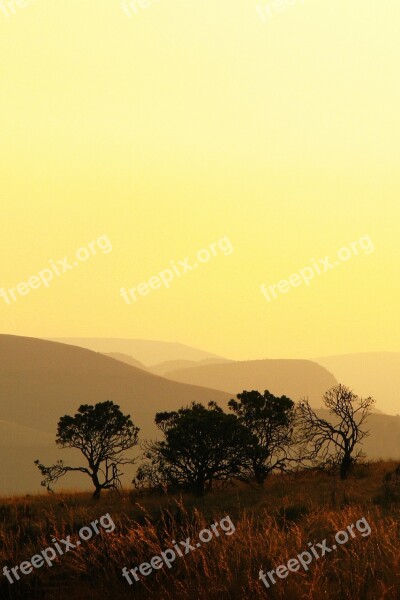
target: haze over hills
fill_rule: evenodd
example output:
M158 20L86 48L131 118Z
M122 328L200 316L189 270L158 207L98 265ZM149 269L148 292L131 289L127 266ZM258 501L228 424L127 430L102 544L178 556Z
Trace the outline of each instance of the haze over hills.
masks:
M1 415L3 419L52 433L55 429L59 417L69 411L74 410L82 403L93 403L109 399L119 404L124 411L131 413L133 419L146 435L155 430L152 424L154 412L176 408L193 401L206 402L210 400L225 403L230 396L223 392L196 386L177 383L95 352L74 346L32 338L0 335L0 403Z
M214 364L232 362L227 359L218 358L214 358L210 357L199 361L187 360L178 360L166 361L149 367L149 370L154 373L161 375L166 376L172 371L210 364Z
M54 443L57 423L62 415L75 413L81 403L92 404L109 399L120 405L124 413L130 413L136 425L140 427L140 440L156 435L158 431L153 424L154 414L162 410L174 410L193 401L205 403L213 399L225 408L228 400L244 389L268 390L277 395L285 394L295 400L307 395L315 406L320 406L322 393L336 384L336 378L324 368L310 361L274 360L223 363L200 365L173 372L183 381L175 381L157 375L112 357L74 346L34 338L0 335L0 466L2 477L0 481L0 493L29 493L40 491L40 475L33 463L37 457L47 465L60 458L77 465L76 453L58 449ZM369 425L371 435L364 446L370 459L400 458L400 418L383 415L371 415ZM57 487L88 488L84 476L74 474ZM128 485L132 478L133 470L127 469L124 484ZM129 356L123 359L136 362Z
M121 353L103 353L104 355L115 359L130 365L147 371L148 369L143 363L129 355Z
M189 373L189 369L220 363L240 365L258 363L264 361L233 361L183 344L145 340L129 340L114 338L64 338L59 341L104 353L124 362L180 382L191 383L230 392L237 387L234 379L229 378L232 382L228 388L224 382L221 386L219 376L198 379L198 374ZM372 395L378 401L374 411L394 415L400 413L400 353L384 352L380 353L366 353L321 357L311 361L327 369L337 382L345 383L362 396ZM237 383L244 382L257 384L261 382L253 366L247 379L238 379ZM263 385L255 387L262 389Z
M365 353L322 357L314 360L336 375L339 381L344 382L358 394L364 396L374 396L378 408L388 414L400 414L400 353L382 352L380 353Z
M106 355L121 361L138 367L153 373L169 378L174 379L173 371L180 371L196 367L214 364L231 363L235 362L225 359L210 358L199 361L182 360L170 361L165 361L159 364L147 367L130 356L118 353L111 353ZM387 389L384 391L385 397L394 395L394 390L395 382L392 377L387 383ZM342 373L343 378L336 377L337 381L347 381L351 377L338 367L338 371ZM385 411L374 406L371 410L375 413L382 414L390 414L390 411ZM333 369L329 369L335 376L335 365L332 364ZM366 392L360 395L368 395ZM318 364L318 361L314 361ZM359 376L362 378L362 374ZM390 388L390 394L388 391Z
M160 341L110 338L59 338L49 341L55 341L66 344L77 346L105 354L110 353L120 353L128 355L148 366L171 360L189 360L198 361L207 358L222 358L212 353L188 346L184 344L178 343Z
M37 468L34 464L35 460L39 458L47 464L51 464L60 458L72 461L71 465L76 463L77 455L75 451L68 450L60 452L55 443L55 432L52 434L14 423L0 420L0 494L11 494L38 493L42 490L40 486L41 476ZM73 476L69 482L71 488L82 483L82 478Z
M223 362L230 362L226 359L209 357L201 360L177 360L163 361L163 362L148 366L131 356L126 354L120 353L113 352L109 353L103 353L104 355L147 371L159 375L164 376L169 372L178 369L182 369L190 367Z
M366 424L366 429L371 433L363 440L362 449L367 456L367 460L388 460L392 459L396 460L400 460L400 417L389 415L372 413L369 417ZM316 410L317 415L331 422L335 422L330 415L328 410L324 409Z
M8 421L0 420L0 447L1 451L13 444L20 447L46 446L54 442L54 434L52 434Z
M234 396L240 391L254 389L260 391L268 390L275 395L286 395L296 402L303 397L308 397L313 406L318 407L322 406L321 399L325 391L334 386L338 383L334 376L325 368L312 361L304 360L293 360L268 359L264 360L231 362L192 367L168 372L167 376L175 381L210 387L224 391L228 391Z
M81 403L92 404L109 399L120 405L124 413L130 413L135 424L141 428L141 439L154 436L157 430L153 423L155 412L176 409L193 401L206 403L212 399L225 406L231 396L222 392L174 382L90 350L38 339L5 335L0 335L0 415L3 422L0 426L0 434L4 433L5 443L1 445L2 477L0 481L0 493L38 491L40 476L32 461L38 458L45 461L69 457L67 451L57 449L54 442L59 418L65 414L74 414ZM65 485L72 486L85 481L84 477L72 477L65 481Z

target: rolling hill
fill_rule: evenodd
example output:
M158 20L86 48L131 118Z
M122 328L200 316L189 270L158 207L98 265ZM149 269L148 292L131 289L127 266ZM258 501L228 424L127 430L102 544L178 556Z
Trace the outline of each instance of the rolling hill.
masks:
M56 425L60 416L75 409L82 403L93 403L109 399L119 404L124 411L129 413L145 435L155 431L152 423L155 412L163 410L176 408L193 401L206 402L213 400L224 403L230 396L226 393L170 381L99 353L69 345L32 338L0 335L0 409L2 419L51 433L55 431Z
M158 431L153 423L154 414L159 411L177 408L195 401L205 403L213 399L224 406L231 396L223 392L173 382L135 367L95 352L69 345L32 338L0 335L0 435L3 439L1 446L1 466L0 493L8 493L37 490L40 478L32 462L37 458L43 460L68 457L65 450L58 450L54 443L58 419L65 414L73 414L82 402L91 404L109 399L119 404L124 412L131 414L133 420L140 428L141 439L153 436ZM80 481L85 482L85 477L65 480L66 485L76 484Z
M155 365L151 365L148 369L152 372L159 375L166 376L172 371L211 364L215 364L231 362L226 359L214 358L210 357L199 361L187 360L183 360L165 361L161 363Z
M34 461L39 458L47 464L51 464L61 457L68 460L76 461L76 453L70 450L64 451L61 455L54 442L56 435L7 421L0 420L0 493L4 495L13 494L38 493L42 490L40 486L41 476L38 470L34 465ZM69 484L73 487L82 483L82 478L71 477Z
M385 353L366 353L324 357L315 360L334 374L338 380L352 388L358 394L364 396L373 396L377 402L377 407L388 414L400 414L400 353L383 352Z
M396 460L400 461L400 416L395 417L390 415L372 413L368 418L365 429L371 433L363 440L362 449L366 454L368 460ZM325 409L316 410L317 415L322 418L333 423L338 423L335 419L330 416L329 411Z
M141 362L129 355L121 353L104 353L104 355L115 359L130 365L147 371L148 370L146 366Z
M311 361L303 360L268 360L263 360L223 363L199 366L171 371L167 373L168 378L184 383L209 387L223 391L229 391L232 396L244 390L256 390L263 391L267 389L275 395L285 395L296 401L303 397L309 397L311 403L316 407L322 406L321 397L326 390L337 384L335 377L323 367Z
M171 360L189 360L198 361L207 358L222 358L214 354L179 343L166 342L162 341L109 338L58 338L55 340L49 340L71 345L77 346L98 352L105 353L120 353L128 355L148 366Z
M130 413L135 424L140 426L140 439L152 437L158 432L153 423L154 413L164 410L174 410L193 401L205 403L213 399L224 407L232 396L244 389L267 389L276 394L285 394L296 400L306 395L319 407L322 393L337 382L327 370L310 361L271 360L201 365L173 372L174 376L186 381L173 381L108 356L79 347L32 338L0 335L0 494L38 492L40 476L33 462L37 457L47 465L60 457L77 465L75 452L57 449L54 443L58 419L65 414L74 414L80 404L97 402L109 399L119 404L124 412ZM384 415L371 415L369 423L371 434L364 446L370 459L400 459L400 418ZM75 474L56 486L79 489L88 488L88 483L83 475ZM126 470L125 485L130 485L134 468ZM139 455L139 448L133 453Z

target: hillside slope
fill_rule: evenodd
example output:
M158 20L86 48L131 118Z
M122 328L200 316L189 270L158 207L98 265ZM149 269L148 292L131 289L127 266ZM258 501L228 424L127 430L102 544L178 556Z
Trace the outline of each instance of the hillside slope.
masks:
M188 346L184 344L178 343L159 341L112 338L58 338L53 341L76 346L103 353L120 353L129 355L148 366L170 360L189 360L198 361L209 357L218 358L222 358L212 353Z
M200 361L186 360L165 361L161 363L149 366L149 370L152 372L159 375L167 377L170 372L177 370L181 370L193 367L202 366L210 364L215 364L231 362L226 359L222 359L209 357Z
M123 411L131 414L133 420L140 428L141 439L154 436L158 431L153 424L154 415L158 411L178 408L193 401L205 403L214 400L225 406L230 397L227 393L173 382L101 354L73 346L38 339L5 335L0 335L0 435L0 493L26 492L38 489L40 476L32 461L39 457L43 462L71 456L66 451L57 449L54 442L58 420L63 414L74 414L81 403L92 404L109 399L120 405ZM80 476L66 479L64 485L73 486L81 482L85 485L85 478Z
M363 396L372 396L376 399L378 408L386 413L393 414L400 414L400 353L383 352L385 353L368 353L323 357L314 360L334 374L340 381L353 388L355 392Z
M311 361L303 360L269 360L262 360L224 363L193 367L171 371L166 376L176 381L209 387L216 389L227 391L234 395L244 390L256 390L263 391L267 389L275 395L286 395L296 402L303 397L309 397L311 403L317 407L322 406L321 398L324 392L337 384L335 377L323 367Z
M193 401L204 402L215 400L224 403L228 398L227 394L190 385L185 385L168 380L101 354L73 346L31 338L0 335L0 403L1 417L6 420L51 433L55 432L59 417L68 412L75 411L81 403L95 403L109 399L120 405L125 412L129 412L144 436L155 431L152 422L156 411L176 408Z

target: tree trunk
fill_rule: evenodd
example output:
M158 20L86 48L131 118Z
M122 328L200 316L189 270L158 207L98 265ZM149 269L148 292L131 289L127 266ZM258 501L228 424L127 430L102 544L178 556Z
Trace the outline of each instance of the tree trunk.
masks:
M203 496L205 492L205 483L203 479L202 478L198 478L195 484L195 492L196 496Z
M343 480L347 479L347 477L351 468L352 464L352 460L351 455L345 454L342 460L340 467L340 479Z
M252 457L252 468L255 480L257 484L261 487L263 486L268 474L265 464L264 460L260 459L256 457Z
M100 498L102 488L99 486L100 487L96 487L95 491L93 493L92 498L97 500L98 499Z
M93 499L99 499L101 493L102 487L100 484L97 474L97 472L96 472L92 475L92 479L95 489L92 496Z
M265 478L263 474L257 473L256 472L255 479L258 486L262 487L264 486Z

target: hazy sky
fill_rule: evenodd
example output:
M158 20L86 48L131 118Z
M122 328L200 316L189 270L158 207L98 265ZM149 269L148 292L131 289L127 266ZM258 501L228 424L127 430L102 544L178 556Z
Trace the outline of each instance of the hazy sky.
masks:
M127 15L118 0L28 0L26 6L0 9L1 96L0 127L1 258L0 285L7 291L67 257L72 264L77 250L104 235L113 246L58 276L55 270L47 288L33 279L30 291L0 298L0 324L2 332L33 336L129 337L183 342L234 358L303 357L362 351L399 351L400 97L400 1L299 0L279 12L272 2L269 17L263 22L252 0L160 0ZM375 250L360 251L333 269L286 288L270 301L261 293L260 284L273 285L338 250L367 235ZM156 280L128 305L119 290L136 286L189 257L193 266L196 252L226 236L235 250L218 254L160 289Z

